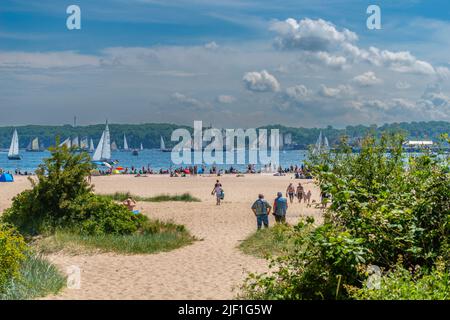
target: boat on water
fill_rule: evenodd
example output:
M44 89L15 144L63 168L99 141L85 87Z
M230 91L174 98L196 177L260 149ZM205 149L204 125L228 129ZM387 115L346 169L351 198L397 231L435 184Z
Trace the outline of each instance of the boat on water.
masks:
M92 138L90 139L89 152L94 152L95 150L95 148L94 143Z
M102 135L93 155L92 160L95 162L109 162L111 159L111 148L110 133L108 123L106 123L106 125L105 129L102 134Z
M111 143L111 151L117 151L118 149L117 143L114 141Z
M319 154L326 153L330 151L329 141L328 141L327 137L322 134L322 131L320 131L320 133L315 145L313 149L313 154Z
M12 138L11 143L8 154L8 159L11 160L21 160L22 158L20 154L19 153L19 142L17 130L15 128Z
M65 139L61 144L60 142L59 147L61 147L66 146L69 150L72 146L72 142L71 138L69 138Z
M139 155L139 151L137 149L133 149L132 151L132 155L134 156L138 156Z
M124 133L123 142L123 147L122 151L124 152L128 152L130 151L127 140L126 136Z
M26 150L28 152L43 152L44 150L44 146L39 144L39 138L37 137L30 142Z
M144 149L143 144L141 142L140 149L142 152Z
M170 152L173 150L166 148L164 140L162 136L159 138L161 139L160 142L160 151L165 152Z

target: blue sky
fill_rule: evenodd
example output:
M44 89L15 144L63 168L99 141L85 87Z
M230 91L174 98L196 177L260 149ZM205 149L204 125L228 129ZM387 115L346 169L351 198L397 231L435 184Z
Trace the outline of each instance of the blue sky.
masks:
M0 5L0 105L11 113L9 118L1 120L0 125L32 123L66 123L75 115L85 123L101 122L107 117L114 122L168 122L187 123L204 118L219 126L255 126L274 122L297 126L314 126L380 123L398 121L450 119L449 58L450 5L449 1L432 1L298 0L264 1L248 0L92 0L67 1L55 0L1 0ZM72 4L80 5L82 15L82 30L70 31L66 29L66 8ZM382 30L367 30L366 24L368 4L379 4L382 14ZM323 47L306 46L311 39L327 45Z

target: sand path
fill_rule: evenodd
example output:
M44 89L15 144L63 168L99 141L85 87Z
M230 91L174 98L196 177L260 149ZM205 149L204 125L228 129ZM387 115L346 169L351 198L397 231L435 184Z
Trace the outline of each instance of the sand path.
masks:
M224 187L226 198L222 206L215 206L215 199L209 194L217 177L202 177L170 178L159 176L144 178L137 178L124 176L102 177L93 177L96 191L100 193L110 193L118 191L129 191L135 194L144 196L166 193L171 194L189 192L203 201L198 203L138 203L138 208L151 217L174 221L186 225L190 232L200 240L191 245L169 252L147 255L129 255L107 254L79 255L56 254L48 257L64 272L68 266L75 265L81 269L81 289L65 289L57 296L47 297L53 299L229 299L236 297L237 289L248 271L261 272L267 270L267 261L240 253L238 244L256 229L255 219L249 208L260 191L272 202L276 191L285 191L289 182L298 183L291 176L281 177L258 175L247 175L241 178L233 176L219 177ZM28 181L19 178L15 183L3 188L0 209L6 208L9 204L12 196L29 185ZM301 215L321 215L318 211L295 203L289 210L289 223L295 223ZM313 190L313 199L317 199L318 193L313 183L307 183L307 188ZM271 217L271 224L275 223Z

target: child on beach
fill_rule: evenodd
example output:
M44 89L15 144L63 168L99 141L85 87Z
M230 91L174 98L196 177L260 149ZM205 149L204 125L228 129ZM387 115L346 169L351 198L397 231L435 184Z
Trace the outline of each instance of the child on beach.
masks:
M312 196L311 190L307 190L309 191L304 195L304 203L307 203L307 207L311 207L311 202L310 204L311 198L311 194Z
M223 191L221 183L217 180L213 189L211 193L213 196L215 193L216 197L216 205L220 205L223 198Z

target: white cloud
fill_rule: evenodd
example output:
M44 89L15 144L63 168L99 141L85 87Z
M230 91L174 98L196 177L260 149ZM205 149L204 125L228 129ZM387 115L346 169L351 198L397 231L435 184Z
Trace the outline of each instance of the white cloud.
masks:
M280 90L280 85L277 79L272 75L265 70L260 71L262 72L249 72L244 75L243 80L246 88L251 91L260 92L276 92Z
M210 42L204 45L205 48L211 50L215 50L219 48L219 46L215 41L211 41L213 42Z
M355 76L352 80L352 81L360 86L365 87L373 86L382 82L381 79L377 78L374 72L370 71L369 71L357 76Z
M176 92L172 95L172 99L182 105L190 108L201 109L210 109L211 105L210 104L188 96L184 94L178 93L180 92Z
M73 51L62 51L60 52L47 52L43 53L37 52L33 53L23 52L0 52L0 67L17 68L41 68L45 69L50 68L67 68L87 66L100 66L100 59L95 56L79 54Z
M353 88L347 85L340 85L334 88L332 87L328 87L322 84L319 89L318 91L318 95L325 98L331 98L340 99L352 96L355 94Z
M400 90L405 90L410 88L411 86L412 85L408 82L404 81L397 81L396 84L396 88Z
M307 62L311 62L318 63L322 65L336 69L341 69L345 67L347 62L347 59L343 56L336 55L332 55L327 52L323 51L318 51L320 52L305 52L304 57Z
M217 97L217 101L220 103L225 104L230 104L236 101L236 98L232 96L228 95L220 95Z
M294 19L290 18L284 21L276 21L272 23L270 29L278 34L278 36L275 40L275 46L280 49L299 49L307 51L328 51L332 50L343 43L353 42L358 39L357 35L347 29L340 31L331 23L320 19L316 20L308 19L308 18L297 21Z
M290 87L285 90L285 96L290 100L301 103L310 100L312 93L303 85L295 85L297 86Z

